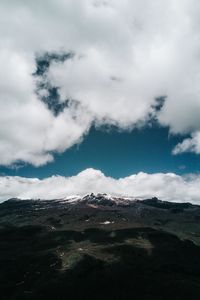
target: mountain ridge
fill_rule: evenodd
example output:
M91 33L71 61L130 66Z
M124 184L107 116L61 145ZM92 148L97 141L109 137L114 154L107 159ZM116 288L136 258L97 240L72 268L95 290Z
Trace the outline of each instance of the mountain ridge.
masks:
M190 203L192 202L185 202L169 201L160 199L156 197L147 198L145 199L141 199L133 197L123 196L113 196L109 194L103 193L92 193L88 194L84 195L86 196L74 195L68 196L61 198L50 199L32 198L23 199L19 198L10 198L1 203L0 204L5 203L9 203L13 202L13 203L21 201L27 201L38 202L36 201L45 202L55 202L64 204L64 203L68 204L85 203L85 204L94 203L101 205L127 205L127 206L138 202L146 204L153 206L155 205L157 206L172 205L179 205L186 208L187 207L198 206L200 205L195 204Z

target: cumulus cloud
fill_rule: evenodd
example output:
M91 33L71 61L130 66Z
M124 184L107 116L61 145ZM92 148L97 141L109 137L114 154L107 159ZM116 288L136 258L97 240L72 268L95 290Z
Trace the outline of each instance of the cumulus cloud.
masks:
M33 198L36 199L57 199L72 195L84 195L92 192L97 193L108 193L117 196L130 196L142 199L155 196L163 200L183 202L188 201L195 203L200 204L200 176L193 176L183 177L170 173L165 173L149 174L141 172L124 178L116 179L105 176L101 171L92 169L86 169L77 175L70 177L54 176L40 180L36 178L8 177L0 177L0 201L4 201L9 198L14 197L25 199Z
M198 149L200 141L198 133L193 137L194 132L200 132L200 101L199 97L200 57L200 22L200 4L198 0L166 0L162 1L132 0L107 1L95 0L76 0L12 1L2 0L0 18L0 67L3 71L0 75L0 165L9 165L19 161L27 162L37 166L44 164L52 160L54 152L62 152L76 143L79 143L92 125L113 124L122 129L128 129L145 124L153 114L161 126L169 126L171 134L192 134L191 139L183 142L182 146L178 145L174 153ZM50 64L46 73L40 80L34 75L37 69L37 57L46 53L75 53L72 58L61 61L54 59ZM161 96L167 96L161 110L154 112L155 98ZM55 101L59 110L50 109ZM38 92L38 79L43 87ZM186 146L190 141L194 146ZM51 100L51 106L46 102Z
M193 133L191 138L184 139L183 142L180 143L176 145L176 146L173 150L173 154L180 154L186 152L193 152L197 154L200 154L200 132L197 132Z

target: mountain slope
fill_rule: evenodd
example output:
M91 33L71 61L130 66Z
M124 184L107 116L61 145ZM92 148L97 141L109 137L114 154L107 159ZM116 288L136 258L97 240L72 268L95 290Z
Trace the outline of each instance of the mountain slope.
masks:
M84 197L75 196L50 201L10 199L0 205L0 282L2 299L135 299L194 299L198 299L200 295L200 207L187 203L174 203L164 202L155 198L142 201L128 198L124 199L103 194L91 194Z

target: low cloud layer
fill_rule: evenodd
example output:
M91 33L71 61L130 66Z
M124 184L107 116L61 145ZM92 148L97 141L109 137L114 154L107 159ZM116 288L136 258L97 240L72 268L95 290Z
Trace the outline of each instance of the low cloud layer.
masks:
M0 69L4 71L0 75L0 165L11 165L20 161L38 166L53 160L53 152L62 152L82 140L92 124L100 125L105 124L115 125L121 129L128 130L136 126L141 126L149 122L150 116L154 116L160 125L168 126L171 133L189 134L192 138L175 147L174 154L191 151L199 154L200 134L200 99L199 95L200 63L200 22L200 2L196 0L157 0L153 1L143 0L76 0L12 1L2 0L0 16ZM32 75L37 72L37 59L46 53L74 53L69 59L53 59L44 73L40 77ZM155 97L166 96L164 104L159 111L154 111Z
M130 196L141 199L155 196L163 200L183 202L188 201L193 203L200 204L200 176L193 176L183 177L170 173L165 174L161 173L153 174L149 174L141 172L124 178L116 179L110 177L106 177L101 171L93 169L86 169L77 175L70 177L55 176L40 180L36 178L32 179L19 177L0 177L0 202L4 201L12 197L16 197L24 199L32 198L37 199L57 199L72 195L84 195L92 192L97 193L107 193L118 196Z

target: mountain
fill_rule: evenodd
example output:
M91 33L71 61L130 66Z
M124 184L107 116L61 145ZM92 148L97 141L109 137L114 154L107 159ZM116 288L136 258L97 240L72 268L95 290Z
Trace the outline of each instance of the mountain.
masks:
M10 199L0 204L0 275L1 299L122 299L199 299L200 293L200 206L184 203L177 203L162 201L156 198L148 199L142 201L137 199L118 197L105 194L92 194L83 197L77 196L66 197L62 199L48 200L30 200Z

